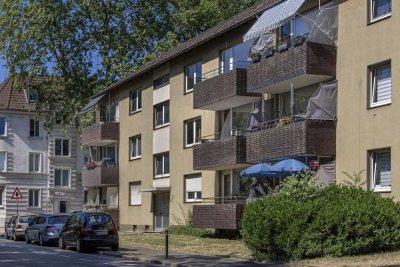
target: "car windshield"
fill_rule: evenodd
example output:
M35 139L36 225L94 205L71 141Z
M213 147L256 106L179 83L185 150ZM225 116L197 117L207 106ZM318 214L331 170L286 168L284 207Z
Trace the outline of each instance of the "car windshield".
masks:
M63 224L68 220L69 216L56 216L54 217L50 217L49 220L49 224Z
M21 216L23 217L19 217L19 222L22 223L29 223L29 221L35 216Z
M105 224L111 222L112 220L111 216L106 214L91 214L87 216L87 220L88 224Z

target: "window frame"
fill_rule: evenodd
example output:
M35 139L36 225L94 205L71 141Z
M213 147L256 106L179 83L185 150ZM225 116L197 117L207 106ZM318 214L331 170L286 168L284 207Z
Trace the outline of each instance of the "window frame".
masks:
M54 139L54 156L57 157L71 157L71 139L69 138L62 137L58 137ZM56 148L57 144L57 140L61 140L61 155L57 155ZM65 140L68 140L68 155L64 155L64 146L63 144Z
M369 12L369 24L377 22L390 17L392 16L392 6L393 2L390 0L390 4L391 10L390 12L380 16L374 18L374 8L373 3L376 1L374 0L369 0L369 6L368 4Z
M202 60L199 60L191 64L185 66L184 71L184 94L187 94L193 92L194 86L195 85L198 83L197 80L199 79L198 76L200 76L200 80L198 81L201 82L203 73L203 68ZM188 78L187 80L188 75L188 71L190 67L193 67L194 65L194 74L193 81L194 79L193 86L193 87L188 89ZM197 67L198 63L200 66L200 75L198 75L197 71Z
M369 77L368 81L368 108L373 108L381 106L388 105L392 103L392 85L393 77L391 60L388 60L372 65L371 64L368 68L368 73ZM386 100L378 102L373 102L375 91L374 93L376 82L375 84L376 76L376 71L385 67L387 66L389 65L391 73L391 78L390 76L391 82L391 86L390 90L391 92L391 96L389 100Z
M39 137L40 135L40 123L39 121L32 118L29 121L29 137ZM32 128L33 125L33 129ZM31 131L33 130L33 132ZM31 134L33 133L33 135Z
M42 154L37 152L29 152L28 170L29 173L41 173L42 171ZM31 170L31 166L30 167L31 161L31 156L35 156L39 156L38 163L38 169L37 171L33 170ZM34 166L35 166L36 161L35 157L33 158L34 160L32 168Z
M53 185L54 183L54 188L71 188L71 172L72 172L71 168L65 167L56 167L58 168L54 168L54 180ZM63 175L63 171L64 171L67 170L68 172L68 186L64 186L63 183L64 178ZM60 182L61 183L60 185L56 185L56 171L60 171L61 175Z
M28 89L28 103L37 103L39 100L39 91L37 87L38 86L30 86ZM31 92L35 92L34 91L36 92L35 97L36 95L35 99L31 99Z
M4 206L3 204L4 200L3 202L3 197L5 194L5 187L0 187L0 208L3 208Z
M192 203L201 202L202 200L203 192L202 188L201 189L201 191L189 191L188 192L186 187L187 185L187 179L193 179L200 178L201 187L202 187L202 179L202 173L194 173L196 174L192 174L184 175L184 189L183 187L184 193L184 203ZM195 198L191 199L189 199L188 194L188 193L192 193L193 192L195 193ZM200 192L200 198L197 198L197 196L199 192Z
M369 163L368 170L368 176L369 186L372 191L377 192L391 192L392 186L381 187L376 185L376 163L375 165L376 158L376 154L389 153L390 157L390 173L391 171L390 178L391 183L392 181L392 156L391 149L390 147L388 148L376 149L368 151L368 165Z
M169 152L164 152L162 153L154 154L153 158L154 164L153 162L154 168L153 166L154 178L156 179L169 177L170 175L170 163ZM161 174L157 174L157 157L162 157L162 172ZM165 160L166 156L168 156L168 173L165 172L165 165L166 167Z
M184 121L184 148L189 148L201 143L201 117L197 117L195 118L189 119ZM188 125L189 123L193 123L194 124L193 129L194 129L193 134L193 143L189 144L187 143L188 139ZM200 136L199 136L196 138L197 129L196 129L199 124L200 126ZM196 139L198 140L196 143Z
M142 89L138 88L138 89L131 90L129 93L129 115L131 115L140 112L142 109ZM136 93L135 102L137 108L134 111L133 109L132 100L133 102L133 97L132 97L134 93Z
M7 137L7 127L8 125L7 120L5 116L0 116L0 119L4 119L4 132L2 135L0 132L0 138L3 137Z
M0 151L0 153L4 153L4 168L2 171L0 168L0 173L2 173L7 172L8 164L8 157L7 159L8 155L8 152L6 151Z
M129 206L141 206L142 204L142 192L140 192L141 185L141 181L132 181L134 182L129 182ZM133 205L132 200L132 186L137 186L139 187L138 192L138 193L140 196L140 203L134 203Z
M163 76L154 80L153 83L153 90L156 90L161 88L170 84L170 76L171 75L167 74Z
M28 208L41 208L41 191L40 189L36 189L32 188L33 189L28 189L28 203L27 201ZM35 203L34 194L33 197L33 205L30 205L30 202L31 192L37 192L38 194L38 201L37 205L35 205L34 201Z
M132 135L129 139L129 159L132 160L140 159L142 156L142 141L141 134L133 136ZM135 140L139 140L140 138L140 148L137 150L140 150L140 155L139 152L136 156L132 156L133 148L132 150L133 146L132 142ZM137 147L137 143L136 146L134 147Z
M170 101L168 100L161 103L159 103L153 106L153 114L154 112L153 118L154 122L153 125L154 129L157 129L169 126L170 122ZM162 124L157 125L157 108L159 107L162 106L162 114L163 120ZM165 113L166 108L165 108L168 104L168 119L167 123L166 120L165 116L166 112Z

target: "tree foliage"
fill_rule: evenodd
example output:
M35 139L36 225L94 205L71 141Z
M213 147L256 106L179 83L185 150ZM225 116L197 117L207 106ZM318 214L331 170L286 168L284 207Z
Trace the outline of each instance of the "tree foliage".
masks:
M48 77L40 90L41 97L37 110L37 114L46 109L46 128L51 128L53 112L57 108L66 123L77 116L83 105L88 101L90 96L130 73L148 61L178 44L204 31L222 21L231 17L259 0L181 0L40 0L1 0L0 5L0 54L4 56L10 74L18 73L21 81L40 75Z

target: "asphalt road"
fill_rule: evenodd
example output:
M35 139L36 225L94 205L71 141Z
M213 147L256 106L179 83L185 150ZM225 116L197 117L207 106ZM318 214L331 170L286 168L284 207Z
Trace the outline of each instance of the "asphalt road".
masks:
M98 255L93 252L79 254L73 249L61 250L56 245L44 246L42 247L36 244L27 244L23 241L17 241L17 242L0 238L0 267L23 267L30 266L34 267L39 266L54 267L52 266L61 267L67 266L92 267L105 266L110 267L115 266L119 266L123 267L128 266L143 266L154 267L159 265L130 261L118 258Z

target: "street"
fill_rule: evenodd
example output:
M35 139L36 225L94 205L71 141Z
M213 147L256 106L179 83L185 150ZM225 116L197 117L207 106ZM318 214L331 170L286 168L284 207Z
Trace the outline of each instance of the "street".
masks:
M56 245L40 246L36 244L27 244L23 241L17 241L6 240L3 236L0 240L0 267L13 267L30 266L34 267L39 266L49 266L47 267L55 266L59 267L68 266L92 267L103 266L160 266L145 263L130 261L118 258L100 255L96 254L93 252L79 254L73 249L61 250Z

